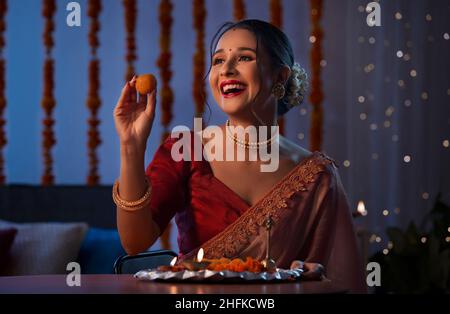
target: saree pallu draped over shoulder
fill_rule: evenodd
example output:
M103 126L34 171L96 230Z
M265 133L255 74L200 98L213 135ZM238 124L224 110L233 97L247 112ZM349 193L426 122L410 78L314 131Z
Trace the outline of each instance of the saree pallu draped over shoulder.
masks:
M244 259L249 256L262 261L266 254L267 246L265 222L269 215L274 222L270 232L270 250L271 256L280 268L289 268L292 261L297 260L319 263L325 266L326 277L335 282L339 282L353 292L367 292L364 284L362 263L358 252L357 243L348 202L335 164L332 159L319 152L315 152L299 164L264 196L261 200L251 207L220 233L201 245L207 258L215 258L226 257L230 258L239 257ZM199 247L183 257L190 258L197 254Z

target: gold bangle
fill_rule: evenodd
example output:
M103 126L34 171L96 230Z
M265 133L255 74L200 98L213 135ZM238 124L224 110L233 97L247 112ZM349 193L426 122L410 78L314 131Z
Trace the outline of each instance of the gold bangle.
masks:
M119 182L117 179L114 183L112 197L115 204L119 207L126 210L133 211L140 209L144 207L149 203L151 194L151 185L147 177L145 177L145 180L147 184L147 189L145 194L139 200L135 201L127 201L122 199L119 194Z

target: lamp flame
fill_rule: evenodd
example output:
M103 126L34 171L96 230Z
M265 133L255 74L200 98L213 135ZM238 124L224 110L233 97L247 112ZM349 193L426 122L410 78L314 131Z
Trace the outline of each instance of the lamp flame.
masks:
M197 262L201 262L203 260L204 252L203 248L200 248L197 255Z
M175 265L177 261L177 257L175 257L171 260L170 265L171 266L175 266Z
M357 208L357 212L361 214L362 216L366 216L367 214L367 209L366 211L364 203L363 201L359 201L358 204Z

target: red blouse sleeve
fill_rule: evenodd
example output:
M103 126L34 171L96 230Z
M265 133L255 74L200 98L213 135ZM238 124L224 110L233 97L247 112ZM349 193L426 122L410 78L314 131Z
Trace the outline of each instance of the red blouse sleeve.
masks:
M150 181L152 188L152 192L150 204L150 208L152 213L152 218L159 227L162 234L169 222L174 216L178 212L183 210L186 203L188 181L190 170L190 162L182 160L180 161L174 161L171 155L171 150L173 145L178 139L169 137L158 147L153 159L146 169L146 174Z

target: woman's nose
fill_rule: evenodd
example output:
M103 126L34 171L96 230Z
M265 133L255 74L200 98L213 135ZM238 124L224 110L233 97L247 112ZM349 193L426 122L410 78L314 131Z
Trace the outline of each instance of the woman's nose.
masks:
M225 76L232 75L236 74L236 70L235 68L234 61L230 60L228 60L223 63L220 74L222 75L220 76Z

